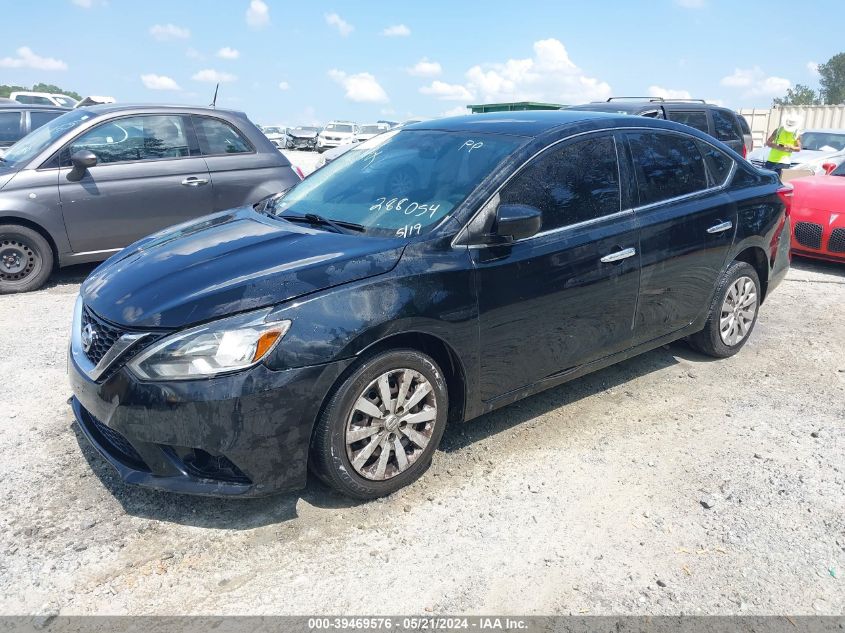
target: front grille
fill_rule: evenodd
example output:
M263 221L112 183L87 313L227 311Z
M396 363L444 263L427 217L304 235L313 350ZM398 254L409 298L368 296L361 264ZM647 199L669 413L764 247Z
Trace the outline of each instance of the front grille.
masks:
M139 470L149 471L148 467L145 463L140 455L126 438L121 434L110 427L102 423L92 416L88 416L97 434L101 444L111 454L126 465Z
M89 324L93 329L94 334L91 346L85 354L94 365L98 364L103 357L114 344L125 332L107 323L96 316L86 306L82 313L82 325L83 331Z
M831 233L828 244L828 251L839 253L845 253L845 228L836 228Z
M794 233L796 241L803 246L815 249L821 249L822 228L820 224L805 222L797 222L795 226Z

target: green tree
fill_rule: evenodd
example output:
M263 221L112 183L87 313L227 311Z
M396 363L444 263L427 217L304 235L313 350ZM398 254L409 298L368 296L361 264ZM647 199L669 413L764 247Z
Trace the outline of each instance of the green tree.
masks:
M65 94L77 100L81 100L82 96L73 91L67 90L54 85L42 83L37 83L31 87L12 85L0 85L0 97L4 97L8 98L12 92L27 91L54 93Z
M798 105L821 105L821 99L815 90L801 84L797 84L794 88L787 89L787 94L783 97L773 99L773 105L783 106Z
M29 89L23 86L9 85L0 85L0 97L8 98L12 92L21 91L25 91Z
M832 105L845 104L845 52L836 55L829 59L826 63L819 65L818 70L820 78L821 93L825 104Z

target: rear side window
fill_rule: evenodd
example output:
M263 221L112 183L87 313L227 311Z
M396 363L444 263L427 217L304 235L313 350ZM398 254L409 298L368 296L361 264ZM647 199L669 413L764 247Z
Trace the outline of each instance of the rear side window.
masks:
M704 162L694 139L678 134L654 132L636 132L628 135L637 178L641 204L646 205L693 193L708 187Z
M709 134L709 128L707 119L707 115L705 111L672 111L668 113L668 118L673 121L692 127Z
M726 141L741 140L741 130L737 127L735 117L729 113L721 110L713 109L712 113L714 125L714 137L722 141Z
M729 156L707 143L697 141L700 150L703 156L710 175L710 184L714 186L719 186L725 183L730 173L733 161Z
M6 112L0 112L0 142L5 143L9 143L17 141L21 136L20 130L21 114L19 111L10 111Z
M543 214L542 232L620 212L620 196L619 173L615 143L611 135L600 135L572 142L558 149L551 150L535 160L514 178L500 193L502 203L526 204L539 208Z
M253 151L251 145L245 140L243 136L230 125L218 119L194 115L193 119L201 150L203 155L214 155L240 153L248 153Z
M64 113L60 111L30 111L30 131L34 130L38 128L62 114Z

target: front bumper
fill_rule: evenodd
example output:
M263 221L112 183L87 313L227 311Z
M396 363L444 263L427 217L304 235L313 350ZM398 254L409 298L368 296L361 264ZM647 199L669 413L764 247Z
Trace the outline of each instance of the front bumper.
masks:
M287 142L287 146L291 149L314 149L317 144L317 139L300 139L292 138Z
M311 431L325 395L351 360L276 372L263 365L238 373L211 379L167 382L142 382L124 367L101 383L93 381L79 368L71 353L67 364L73 395L71 402L76 420L85 435L125 482L167 491L216 496L257 496L303 488L306 482L308 453Z

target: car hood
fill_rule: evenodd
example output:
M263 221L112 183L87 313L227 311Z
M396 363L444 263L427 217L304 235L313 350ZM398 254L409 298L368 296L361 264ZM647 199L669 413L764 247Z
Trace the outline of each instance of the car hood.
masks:
M834 213L838 214L845 213L845 176L831 176L821 175L794 179L789 183L793 188L793 205L795 209L818 211L826 215Z
M292 130L288 132L289 136L296 138L306 138L308 139L316 137L318 133L315 131L298 131Z
M808 162L823 158L832 155L840 153L839 150L830 151L812 150L800 150L802 151L792 153L790 157L791 164L802 163ZM749 155L747 160L757 160L764 163L768 158L770 149L765 147L754 150Z
M163 231L131 245L105 262L83 284L81 292L86 305L104 319L131 328L177 328L239 312L280 303L323 289L388 272L397 264L405 245L399 240L327 232L260 214L248 207L216 214Z

